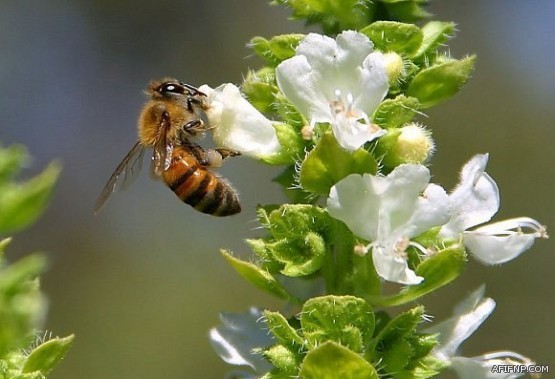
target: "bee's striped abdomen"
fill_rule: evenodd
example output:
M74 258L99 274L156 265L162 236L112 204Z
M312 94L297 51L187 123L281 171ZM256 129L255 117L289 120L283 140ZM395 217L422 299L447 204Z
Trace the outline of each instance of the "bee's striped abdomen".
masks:
M235 190L225 180L198 163L197 159L185 148L180 146L174 149L170 166L163 174L163 178L165 182L176 195L183 201L201 212L216 216L226 216L235 214L241 212L241 207Z

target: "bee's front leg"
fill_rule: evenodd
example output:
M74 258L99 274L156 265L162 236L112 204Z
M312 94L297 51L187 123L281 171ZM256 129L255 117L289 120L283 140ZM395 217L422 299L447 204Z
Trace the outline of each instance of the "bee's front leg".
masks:
M215 151L219 153L221 155L222 159L222 160L227 158L230 157L240 156L241 154L240 152L225 148L216 148Z

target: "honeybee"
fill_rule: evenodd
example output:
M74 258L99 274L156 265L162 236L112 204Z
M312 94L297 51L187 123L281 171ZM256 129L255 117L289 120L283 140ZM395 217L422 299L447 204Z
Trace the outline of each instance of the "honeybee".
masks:
M202 134L208 129L203 121L203 111L207 109L203 99L207 96L194 87L171 78L151 82L145 92L150 98L141 111L138 122L138 140L113 173L104 187L95 204L94 213L98 213L113 192L126 188L134 179L142 166L143 156L147 148L153 148L151 171L153 177L162 179L167 186L183 201L201 212L215 216L229 216L240 212L241 208L236 191L227 181L210 170L220 166L227 157L239 155L239 153L225 148L206 149L193 142L191 138Z

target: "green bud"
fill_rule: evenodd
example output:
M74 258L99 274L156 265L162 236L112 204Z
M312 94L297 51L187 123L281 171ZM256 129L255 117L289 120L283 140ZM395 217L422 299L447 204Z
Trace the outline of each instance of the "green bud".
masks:
M248 282L255 286L256 288L282 299L289 299L290 297L286 290L281 285L271 274L252 263L241 260L233 256L230 252L221 249L221 253L230 265L234 268L236 272Z
M316 347L322 343L329 340L337 342L355 352L362 353L364 348L371 339L374 329L375 324L373 310L364 300L351 296L340 296L328 295L307 300L303 307L300 320L304 336L312 347Z
M38 371L45 375L52 370L55 365L64 358L72 343L75 335L71 335L64 338L54 338L43 343L34 349L33 350L28 357L22 369L22 373L30 373Z
M399 54L392 52L384 54L384 58L386 63L386 69L389 80L390 90L392 86L393 87L398 87L400 83L400 79L405 75L405 68L403 58Z
M302 34L288 34L276 36L268 40L262 37L255 37L250 41L249 46L252 47L256 54L265 60L268 65L275 67L284 60L293 57L295 54L295 50L299 43L305 36Z
M377 163L374 157L370 153L363 149L359 149L353 152L349 152L340 147L332 133L326 133L320 140L318 144L309 154L302 164L300 172L300 183L303 189L318 195L328 195L330 188L340 180L353 173L363 174L364 173L370 173L375 174L377 170Z
M385 129L396 128L401 126L411 121L418 112L419 104L418 99L411 97L407 97L403 95L399 95L393 99L387 99L383 101L373 115L373 121L381 127Z
M385 52L395 52L409 57L416 53L422 44L423 38L423 33L416 25L390 21L377 21L359 31L368 36L370 40L374 43L376 49Z
M450 98L456 94L468 80L474 68L475 56L471 56L460 60L449 60L425 69L421 71L412 79L407 90L407 95L418 98L422 108L427 108L437 104Z
M296 354L283 345L275 345L263 351L263 356L267 359L278 369L286 373L295 373L299 363Z
M282 267L281 271L284 275L297 277L312 274L322 266L327 247L325 238L330 224L330 217L324 209L310 205L299 204L293 205L287 204L269 212L264 209L259 209L259 218L261 223L271 235L264 240L264 247L267 252L269 260L279 263Z
M415 123L412 123L398 129L389 129L387 134L379 139L376 148L376 155L383 156L382 163L386 166L392 168L404 163L424 163L430 158L434 151L434 143L430 132L420 125Z
M360 355L337 343L328 341L311 350L306 356L301 366L300 377L304 379L378 379L379 377L374 367Z

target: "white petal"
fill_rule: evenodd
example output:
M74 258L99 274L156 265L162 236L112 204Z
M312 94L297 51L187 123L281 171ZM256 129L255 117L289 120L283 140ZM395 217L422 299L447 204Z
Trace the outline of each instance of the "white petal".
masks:
M471 358L459 357L452 357L450 368L457 372L458 376L463 379L478 379L482 378L491 379L511 379L521 377L525 373L509 373L510 366L534 365L535 363L530 359L515 352L509 351L498 351Z
M527 217L520 217L490 224L480 227L472 231L468 231L463 234L463 243L476 258L486 264L498 264L506 262L515 258L533 245L535 238L548 238L545 227L535 220Z
M347 150L352 151L356 150L367 142L369 142L386 134L385 130L370 124L360 122L354 118L346 118L343 113L336 116L332 124L332 130L340 146Z
M362 175L352 174L343 179L331 188L327 205L329 213L333 217L342 221L358 236L370 241L378 240L382 241L404 237L411 238L434 226L441 225L448 217L448 208L447 196L441 187L434 185L427 185L430 178L430 172L425 166L414 164L404 164L395 168L388 176L384 177L367 174ZM421 195L424 190L424 196Z
M333 118L331 113L330 104L332 97L326 97L319 85L323 79L309 64L306 57L302 55L297 55L280 63L276 69L276 78L279 88L287 98L312 124L320 122L332 122Z
M460 182L450 195L450 199L453 209L453 215L451 219L442 229L441 234L446 237L457 238L459 233L473 226L489 221L499 208L499 190L494 180L484 171L488 160L488 154L477 155L465 164L461 172Z
M276 133L271 121L265 117L244 98L237 87L232 84L224 84L213 90L207 86L203 86L198 89L207 94L207 103L210 107L206 112L210 124L214 129L214 140L219 147L224 147L241 152L244 155L259 158L270 156L279 152L280 146Z
M472 231L463 233L463 243L473 255L477 259L486 264L500 264L512 260L531 247L534 243L535 237L531 235L522 234L518 234L507 236L497 236L477 233L476 231Z
M383 248L377 247L372 250L372 256L375 268L379 276L388 281L402 284L413 285L421 283L425 278L416 275L414 271L409 268L405 257L400 256L393 251Z
M491 314L495 307L495 303L493 299L487 298L482 298L484 289L481 287L470 295L462 304L457 307L454 316L438 324L426 329L426 333L440 333L438 340L440 344L432 351L437 358L447 361L454 356L461 343L465 341L470 335L474 333L485 320Z
M331 216L344 222L354 234L367 240L371 241L377 239L378 229L378 220L380 208L379 195L373 187L375 177L369 174L365 175L351 174L340 181L331 188L327 204L327 209Z
M210 340L214 349L221 358L226 362L235 365L241 365L250 366L258 372L265 372L271 369L271 366L261 355L252 353L254 348L265 347L270 346L273 342L272 338L265 327L260 321L262 315L261 311L255 308L251 308L246 314L221 314L222 325L210 330Z
M389 90L389 81L386 70L386 63L383 54L379 52L375 52L368 55L363 62L359 82L360 93L353 91L353 95L355 98L355 107L360 109L370 115L372 115Z

